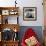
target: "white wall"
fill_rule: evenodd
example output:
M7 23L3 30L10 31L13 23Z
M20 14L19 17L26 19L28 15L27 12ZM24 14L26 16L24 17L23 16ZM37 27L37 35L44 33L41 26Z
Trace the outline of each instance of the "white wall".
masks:
M22 18L23 12L22 10L20 11L21 13L20 18L21 22L20 20L20 25L25 26L43 26L43 19L44 15L43 17L43 11L42 0L27 0L23 1L21 0L22 2L21 1L21 6L24 6L20 8L21 9L23 9L23 7L37 7L37 21L23 21L23 16Z
M17 4L18 2L17 6L19 7L19 12L20 10L19 15L20 15L19 18L19 22L20 26L43 26L44 23L43 22L44 18L43 13L43 9L42 2L44 1L40 0L17 0ZM23 18L23 7L37 7L37 21L24 21ZM14 1L16 0L8 0L10 1L6 0L0 0L0 6L2 7L6 6L5 7L9 6L7 7L11 6L15 6L15 5Z

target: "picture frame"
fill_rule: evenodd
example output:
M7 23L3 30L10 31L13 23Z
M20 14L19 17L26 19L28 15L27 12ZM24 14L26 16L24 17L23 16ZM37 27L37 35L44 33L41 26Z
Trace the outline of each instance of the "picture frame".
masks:
M14 10L10 10L9 13L11 15L16 15L18 12L17 11L13 9Z
M37 19L37 8L35 7L24 7L23 10L23 20L28 21L36 21Z
M2 15L9 15L9 10L2 10Z

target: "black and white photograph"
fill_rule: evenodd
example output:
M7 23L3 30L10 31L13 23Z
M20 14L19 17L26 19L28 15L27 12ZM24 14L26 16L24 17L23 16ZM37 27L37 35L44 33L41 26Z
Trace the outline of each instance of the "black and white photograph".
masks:
M23 19L27 21L32 21L36 20L37 16L37 8L35 7L24 7L23 10Z

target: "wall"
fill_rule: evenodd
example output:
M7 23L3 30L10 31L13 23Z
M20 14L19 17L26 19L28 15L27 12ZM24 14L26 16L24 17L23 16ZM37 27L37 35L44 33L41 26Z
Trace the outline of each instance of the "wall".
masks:
M43 26L43 19L44 15L43 17L43 11L42 0L32 0L34 1L30 0L29 0L22 1L23 4L20 4L24 7L37 7L37 21L23 21L23 17L22 14L23 16L23 11L22 10L20 11L21 13L20 17L22 18L20 18L21 22L20 20L20 25L25 26ZM24 8L20 8L22 9ZM24 2L25 2L26 3L24 3Z
M43 23L44 25L43 19L44 21L43 10L42 2L44 1L41 0L32 0L34 1L30 0L23 0L25 1L21 0L20 1L18 0L17 1L18 4L17 5L19 8L19 12L20 10L19 15L20 15L19 18L19 22L20 26L44 26ZM23 7L37 7L37 20L35 21L24 21L23 18ZM0 0L0 6L2 7L6 6L5 7L9 6L7 7L11 6L15 6L15 5L14 1L16 0L8 0L10 1L6 0Z

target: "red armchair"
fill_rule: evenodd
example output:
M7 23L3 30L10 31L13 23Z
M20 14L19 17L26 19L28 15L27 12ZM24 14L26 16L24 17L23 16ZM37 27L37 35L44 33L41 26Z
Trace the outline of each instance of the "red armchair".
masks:
M28 28L26 32L25 33L24 37L22 39L21 46L41 46L40 42L38 41L36 33L32 30L34 29Z

